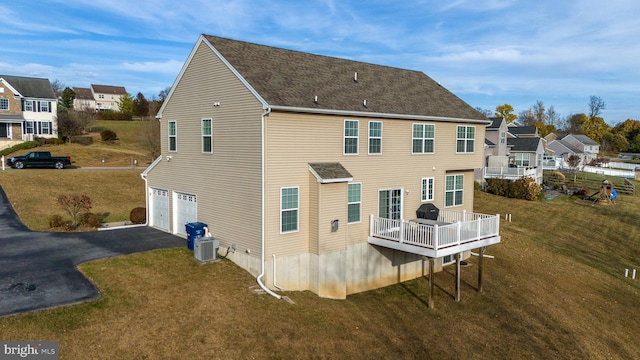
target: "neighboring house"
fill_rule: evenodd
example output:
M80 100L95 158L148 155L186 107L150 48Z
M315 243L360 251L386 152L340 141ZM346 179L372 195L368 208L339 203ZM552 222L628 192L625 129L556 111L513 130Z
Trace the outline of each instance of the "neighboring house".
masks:
M37 137L50 138L57 137L57 103L55 94L48 79L0 75L0 148L8 147L20 142L31 140Z
M544 141L538 135L537 126L508 126L502 118L491 118L492 124L486 129L485 152L485 166L482 172L476 171L476 180L481 180L491 178L499 178L515 180L524 176L534 178L538 184L542 184L543 174L542 160L545 152Z
M124 87L120 86L98 85L92 84L91 89L95 102L95 109L99 111L102 110L108 110L119 111L120 107L120 101L121 97L127 95L126 89Z
M86 111L95 111L96 107L96 101L93 93L90 88L80 88L74 87L73 89L75 96L73 106L75 110Z
M585 135L579 135L569 134L559 139L553 140L546 145L548 149L553 152L558 164L566 164L569 157L573 155L576 155L580 157L580 166L588 165L590 162L598 157L599 149L599 144L587 136Z
M473 214L474 169L483 165L484 128L490 123L485 117L423 73L201 35L158 114L161 126L161 156L143 172L147 191L149 225L185 237L185 223L202 221L220 242L220 252L255 276L264 289L309 290L323 297L338 298L425 275L428 269L452 262L457 255L469 256L469 250L499 242L499 216ZM407 221L416 218L418 208L431 203L441 210L433 224L426 220Z

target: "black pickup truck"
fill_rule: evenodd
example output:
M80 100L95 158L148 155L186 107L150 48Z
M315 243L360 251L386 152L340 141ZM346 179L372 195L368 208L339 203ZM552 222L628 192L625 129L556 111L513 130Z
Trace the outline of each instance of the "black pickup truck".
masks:
M58 169L62 169L66 166L71 165L71 158L68 156L51 156L50 151L37 151L33 152L29 152L23 155L11 157L7 159L7 165L17 169L22 169L26 167L52 167Z

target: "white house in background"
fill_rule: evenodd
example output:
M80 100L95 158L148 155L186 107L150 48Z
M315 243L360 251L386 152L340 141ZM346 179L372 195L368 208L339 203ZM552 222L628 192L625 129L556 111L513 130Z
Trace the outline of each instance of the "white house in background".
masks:
M580 157L580 166L588 165L590 162L598 157L599 149L599 144L587 136L585 135L581 135L569 134L560 139L553 140L547 144L547 148L552 151L559 164L566 163L568 158L572 155L576 155Z
M92 84L89 88L80 88L74 87L73 90L75 94L74 104L74 109L87 111L94 110L109 110L118 111L120 107L120 103L121 97L127 95L126 88L121 86L101 85Z
M538 184L542 184L542 176L543 172L542 161L545 150L543 138L539 137L536 126L508 126L502 118L491 118L492 122L485 130L485 166L481 172L476 171L476 181L491 178L499 178L515 180L524 176L534 178Z
M38 137L47 138L57 138L57 103L55 94L48 79L2 75L0 75L0 149L12 146L20 142L32 140Z

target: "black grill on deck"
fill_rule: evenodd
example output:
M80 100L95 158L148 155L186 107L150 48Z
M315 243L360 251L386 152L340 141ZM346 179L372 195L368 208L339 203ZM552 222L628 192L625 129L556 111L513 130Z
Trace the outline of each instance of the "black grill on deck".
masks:
M417 211L416 209L416 214L417 218L432 220L436 221L438 220L439 210L436 206L430 203L426 203L421 205Z

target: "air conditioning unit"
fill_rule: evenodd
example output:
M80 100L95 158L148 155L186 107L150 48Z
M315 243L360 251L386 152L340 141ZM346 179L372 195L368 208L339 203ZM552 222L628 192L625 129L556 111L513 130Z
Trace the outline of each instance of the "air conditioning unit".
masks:
M216 260L219 246L219 240L213 237L201 237L194 240L194 257L199 261L203 262Z

